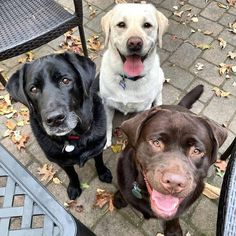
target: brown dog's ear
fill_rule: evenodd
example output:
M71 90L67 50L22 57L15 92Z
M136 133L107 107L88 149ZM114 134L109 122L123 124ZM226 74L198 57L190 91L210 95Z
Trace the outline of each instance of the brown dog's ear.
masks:
M6 88L9 93L14 100L20 102L29 108L30 112L31 111L33 110L33 106L29 99L28 98L25 92L24 84L25 82L25 73L27 65L28 64L24 64L21 69L17 70L9 79L7 83Z
M212 155L211 164L213 164L217 159L217 154L219 147L221 147L225 140L226 140L227 136L227 130L218 124L214 121L206 117L201 117L207 124L209 128L209 132L210 134L212 133L213 144Z
M82 85L84 92L85 95L88 96L90 87L91 87L92 83L95 78L96 68L95 63L88 58L75 53L65 52L66 53L62 54L63 58L65 59L76 69L79 74L81 78Z
M162 37L165 32L166 32L168 25L168 20L166 16L162 13L160 11L156 10L156 16L158 24L158 31L159 43L159 47L162 48Z
M159 111L161 110L161 108L155 107L153 108L137 114L136 116L123 122L120 127L126 135L128 139L129 144L130 144L134 147L139 137L141 130L141 129L147 120L148 120Z
M105 34L105 43L104 43L106 47L108 45L110 33L110 23L113 11L114 10L111 10L105 14L106 15L102 17L101 22L102 29Z

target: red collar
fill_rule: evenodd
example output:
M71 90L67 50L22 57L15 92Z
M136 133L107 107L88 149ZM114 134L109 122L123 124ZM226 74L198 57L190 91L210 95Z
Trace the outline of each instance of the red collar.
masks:
M68 138L70 140L79 140L80 138L80 136L74 135L69 135Z

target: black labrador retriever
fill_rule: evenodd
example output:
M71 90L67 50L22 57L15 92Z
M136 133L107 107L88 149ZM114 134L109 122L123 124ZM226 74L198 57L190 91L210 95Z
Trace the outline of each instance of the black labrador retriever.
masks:
M208 118L196 115L188 110L192 105L200 96L204 88L200 85L195 88L182 99L178 105L162 105L140 113L133 118L122 123L121 128L128 137L128 144L122 153L118 163L117 171L119 190L115 195L114 200L115 207L120 208L125 207L128 203L144 214L142 215L146 218L161 218L165 221L164 230L164 234L170 236L179 236L183 234L180 226L178 217L198 198L202 191L204 186L203 180L207 176L207 172L209 168L216 160L218 148L222 145L227 136L226 130Z
M81 195L80 181L73 165L78 164L82 167L88 159L94 158L97 172L100 180L109 183L112 181L112 175L109 169L104 165L103 158L103 148L106 142L106 120L103 106L101 100L97 94L95 83L95 64L89 59L73 53L62 53L64 54L49 55L36 60L31 63L27 63L20 69L13 74L9 80L6 87L13 99L22 103L28 107L30 112L30 123L34 134L39 144L49 160L58 164L67 174L70 180L67 190L70 199L74 199Z

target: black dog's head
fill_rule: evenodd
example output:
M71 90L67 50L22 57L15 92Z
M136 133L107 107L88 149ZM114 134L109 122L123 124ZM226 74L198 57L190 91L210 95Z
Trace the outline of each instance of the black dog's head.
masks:
M24 64L24 66L13 74L9 80L7 85L7 89L11 96L17 101L21 102L29 108L31 116L36 117L39 122L41 122L45 130L48 135L62 136L67 134L80 125L80 129L85 130L89 127L88 118L85 119L84 114L91 112L86 110L89 106L85 106L90 99L89 96L91 85L95 77L95 64L89 59L73 53L64 53L60 54L46 56L29 63Z

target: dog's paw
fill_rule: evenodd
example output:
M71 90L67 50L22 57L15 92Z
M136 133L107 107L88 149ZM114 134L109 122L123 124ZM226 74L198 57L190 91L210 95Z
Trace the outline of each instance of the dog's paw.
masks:
M69 199L74 200L81 195L82 191L82 189L80 187L74 186L70 184L69 185L67 189L67 191L69 198Z
M114 208L120 209L126 207L128 205L126 201L124 199L119 191L115 193L113 200L113 205L116 207Z
M112 177L113 179L111 172L107 167L105 171L105 172L101 174L99 174L99 178L102 182L111 183L112 181Z

